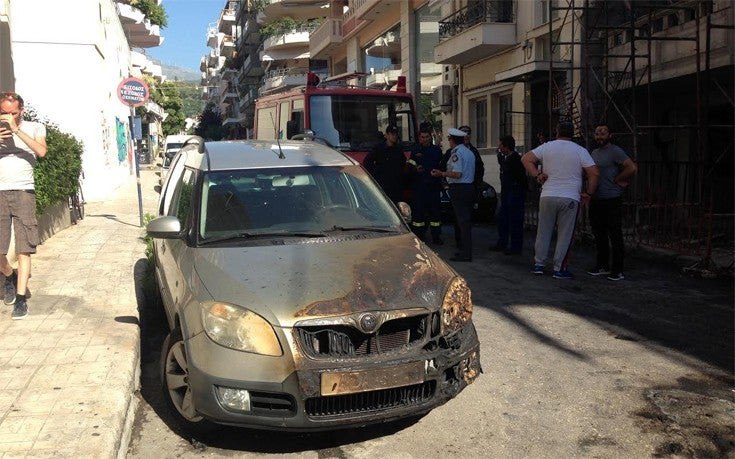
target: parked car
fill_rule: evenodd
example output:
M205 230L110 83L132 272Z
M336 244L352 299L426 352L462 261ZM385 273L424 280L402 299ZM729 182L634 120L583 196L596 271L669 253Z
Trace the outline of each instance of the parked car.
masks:
M196 430L215 423L276 429L321 430L363 425L419 415L455 397L481 373L478 338L471 318L471 292L463 278L413 235L406 223L411 208L401 202L399 212L356 160L312 141L258 141L208 142L197 145L186 145L175 157L161 193L158 217L148 224L147 233L154 238L155 272L170 330L163 345L161 360L162 389L168 404L187 428Z
M162 156L161 167L159 177L159 184L162 185L168 173L171 162L173 158L189 139L193 138L193 136L187 135L170 135L166 137L162 151Z
M473 221L480 222L489 222L493 220L497 211L498 199L497 193L493 186L483 181L483 184L478 191L476 201L474 205L472 217ZM441 192L441 216L443 222L454 222L454 215L450 200L448 187L444 187Z

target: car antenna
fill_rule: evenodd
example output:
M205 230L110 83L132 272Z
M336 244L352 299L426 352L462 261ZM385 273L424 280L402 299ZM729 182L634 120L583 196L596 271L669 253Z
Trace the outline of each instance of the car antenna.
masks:
M279 151L278 156L279 159L285 159L285 157L281 148L279 136L276 127L272 113L270 113L270 117L272 124L274 128L274 132L278 135L276 135L276 140Z

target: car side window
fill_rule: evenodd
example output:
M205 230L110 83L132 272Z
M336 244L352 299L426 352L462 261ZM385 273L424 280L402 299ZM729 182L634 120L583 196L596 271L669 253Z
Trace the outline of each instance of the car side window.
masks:
M176 216L183 225L187 220L190 213L194 186L196 175L193 169L185 168L180 179L176 184L173 194L171 204L167 215Z
M184 169L184 165L186 160L186 152L180 152L176 157L173 165L170 170L169 176L164 184L165 189L161 191L163 198L158 212L162 215L173 215L170 213L171 203L176 191L176 186L179 182Z

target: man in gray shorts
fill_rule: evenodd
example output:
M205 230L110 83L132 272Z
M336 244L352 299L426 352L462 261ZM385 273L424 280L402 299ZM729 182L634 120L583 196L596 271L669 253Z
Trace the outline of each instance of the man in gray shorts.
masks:
M36 247L39 242L37 222L35 214L35 192L33 170L37 157L44 157L47 151L45 126L40 123L22 120L23 100L17 93L4 92L0 94L0 143L7 146L12 138L15 148L0 148L0 271L4 287L4 304L15 304L11 315L13 319L21 319L27 315L27 285L31 268L31 254L36 252ZM18 260L18 273L14 273L6 257L10 243L11 223L15 237L15 249Z
M542 191L540 196L537 235L535 245L535 263L532 273L539 275L543 275L549 247L555 225L557 228L557 238L553 262L554 266L553 277L559 279L571 279L574 275L569 271L567 258L572 241L580 200L585 206L596 189L599 172L592 158L586 149L571 141L574 129L571 123L560 122L557 129L557 139L540 145L524 155L521 160L528 174L533 175L542 186ZM538 172L538 163L543 163L543 172ZM583 179L587 178L586 189L582 191Z

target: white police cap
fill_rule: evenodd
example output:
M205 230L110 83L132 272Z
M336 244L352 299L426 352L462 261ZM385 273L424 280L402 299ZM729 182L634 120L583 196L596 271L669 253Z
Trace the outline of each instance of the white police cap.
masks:
M450 128L448 131L448 135L452 136L463 137L467 136L467 134L463 131L456 128Z

